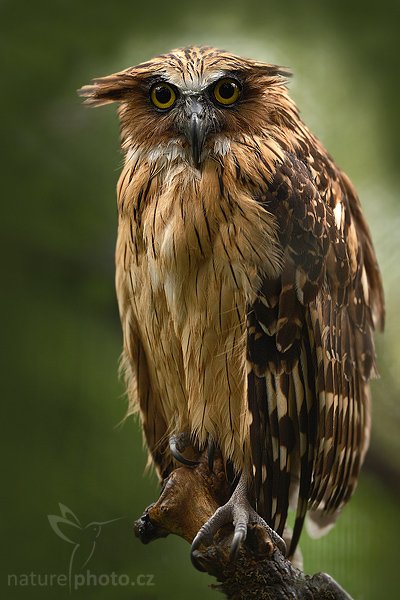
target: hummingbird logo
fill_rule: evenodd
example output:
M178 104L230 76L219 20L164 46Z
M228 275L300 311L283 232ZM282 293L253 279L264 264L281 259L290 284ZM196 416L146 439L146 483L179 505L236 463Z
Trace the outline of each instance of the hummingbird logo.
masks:
M68 507L61 503L59 505L61 515L48 515L48 519L51 527L58 537L73 545L68 570L69 589L71 590L73 573L82 569L88 564L94 553L97 539L99 538L103 526L121 520L122 517L103 522L94 521L83 526L76 515Z

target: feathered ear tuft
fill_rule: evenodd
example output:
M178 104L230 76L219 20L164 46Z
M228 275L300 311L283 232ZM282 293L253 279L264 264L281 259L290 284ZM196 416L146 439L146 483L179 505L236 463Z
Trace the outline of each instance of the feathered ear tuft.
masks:
M93 79L93 84L84 86L77 90L78 95L85 98L84 104L91 106L99 106L114 102L119 102L125 100L127 96L132 93L136 84L136 79L130 70L126 70L105 77Z
M275 81L277 83L286 83L289 78L292 77L292 71L286 67L268 63L266 63L250 59L242 59L238 58L240 63L244 64L245 70L251 74L259 76L263 76Z
M272 64L258 63L257 66L260 70L262 72L270 77L281 77L286 80L292 77L292 72L289 68L282 66Z
M272 68L275 69L275 75L280 76L286 79L290 79L293 75L292 71L288 68L283 66L272 65Z

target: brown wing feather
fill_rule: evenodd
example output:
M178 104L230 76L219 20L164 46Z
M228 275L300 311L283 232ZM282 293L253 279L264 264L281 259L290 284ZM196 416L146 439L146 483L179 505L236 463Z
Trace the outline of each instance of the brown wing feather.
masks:
M383 295L380 277L368 229L362 215L358 199L347 177L335 168L317 141L313 139L313 152L299 157L288 152L265 193L259 200L277 219L280 230L280 239L285 251L285 262L281 277L274 281L264 281L257 300L250 309L248 319L249 405L252 412L251 439L257 508L280 534L284 531L290 496L294 494L297 507L290 554L294 551L300 535L307 509L326 513L338 511L349 498L355 486L369 436L368 379L375 373L375 357L372 332L374 324L383 326Z

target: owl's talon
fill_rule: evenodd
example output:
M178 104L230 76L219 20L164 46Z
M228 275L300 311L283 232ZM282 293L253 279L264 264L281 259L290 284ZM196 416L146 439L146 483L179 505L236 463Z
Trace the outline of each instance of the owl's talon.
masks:
M235 526L235 531L231 545L230 552L230 559L234 561L237 557L238 551L241 545L245 540L247 536L247 525L245 531L241 530L237 531Z
M184 465L193 467L199 465L198 461L195 461L185 458L182 453L187 447L191 445L190 437L187 433L180 434L171 436L169 441L170 451L175 460L180 463Z
M249 524L254 523L262 526L266 531L270 539L280 550L285 556L286 552L286 545L284 541L258 514L250 504L247 497L247 473L244 471L231 497L226 504L218 508L209 520L202 526L192 542L191 553L192 564L199 569L199 563L195 555L200 545L209 546L218 530L226 524L232 523L234 527L234 533L230 551L230 557L233 561L237 556L240 547L247 537L247 528Z
M199 559L200 558L201 560L202 554L197 550L191 550L191 556L190 554L192 564L198 571L202 572L206 572L206 570L201 563Z

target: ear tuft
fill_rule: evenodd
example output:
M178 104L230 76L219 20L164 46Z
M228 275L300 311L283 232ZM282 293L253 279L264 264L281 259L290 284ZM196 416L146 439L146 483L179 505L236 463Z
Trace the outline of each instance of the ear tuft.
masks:
M292 77L293 75L292 70L287 67L280 66L276 66L276 74L286 79L288 79Z
M270 78L272 80L273 78L275 83L285 83L292 75L292 71L288 68L283 66L267 63L257 61L250 59L239 59L240 62L244 63L245 67L249 72Z
M270 64L264 66L264 69L267 74L272 77L281 77L286 80L292 77L292 71L288 68L287 67Z
M77 90L78 95L85 98L84 104L91 106L99 106L114 102L119 102L124 100L133 90L135 86L135 77L128 71L123 71L105 77L94 79L93 84L84 86Z

